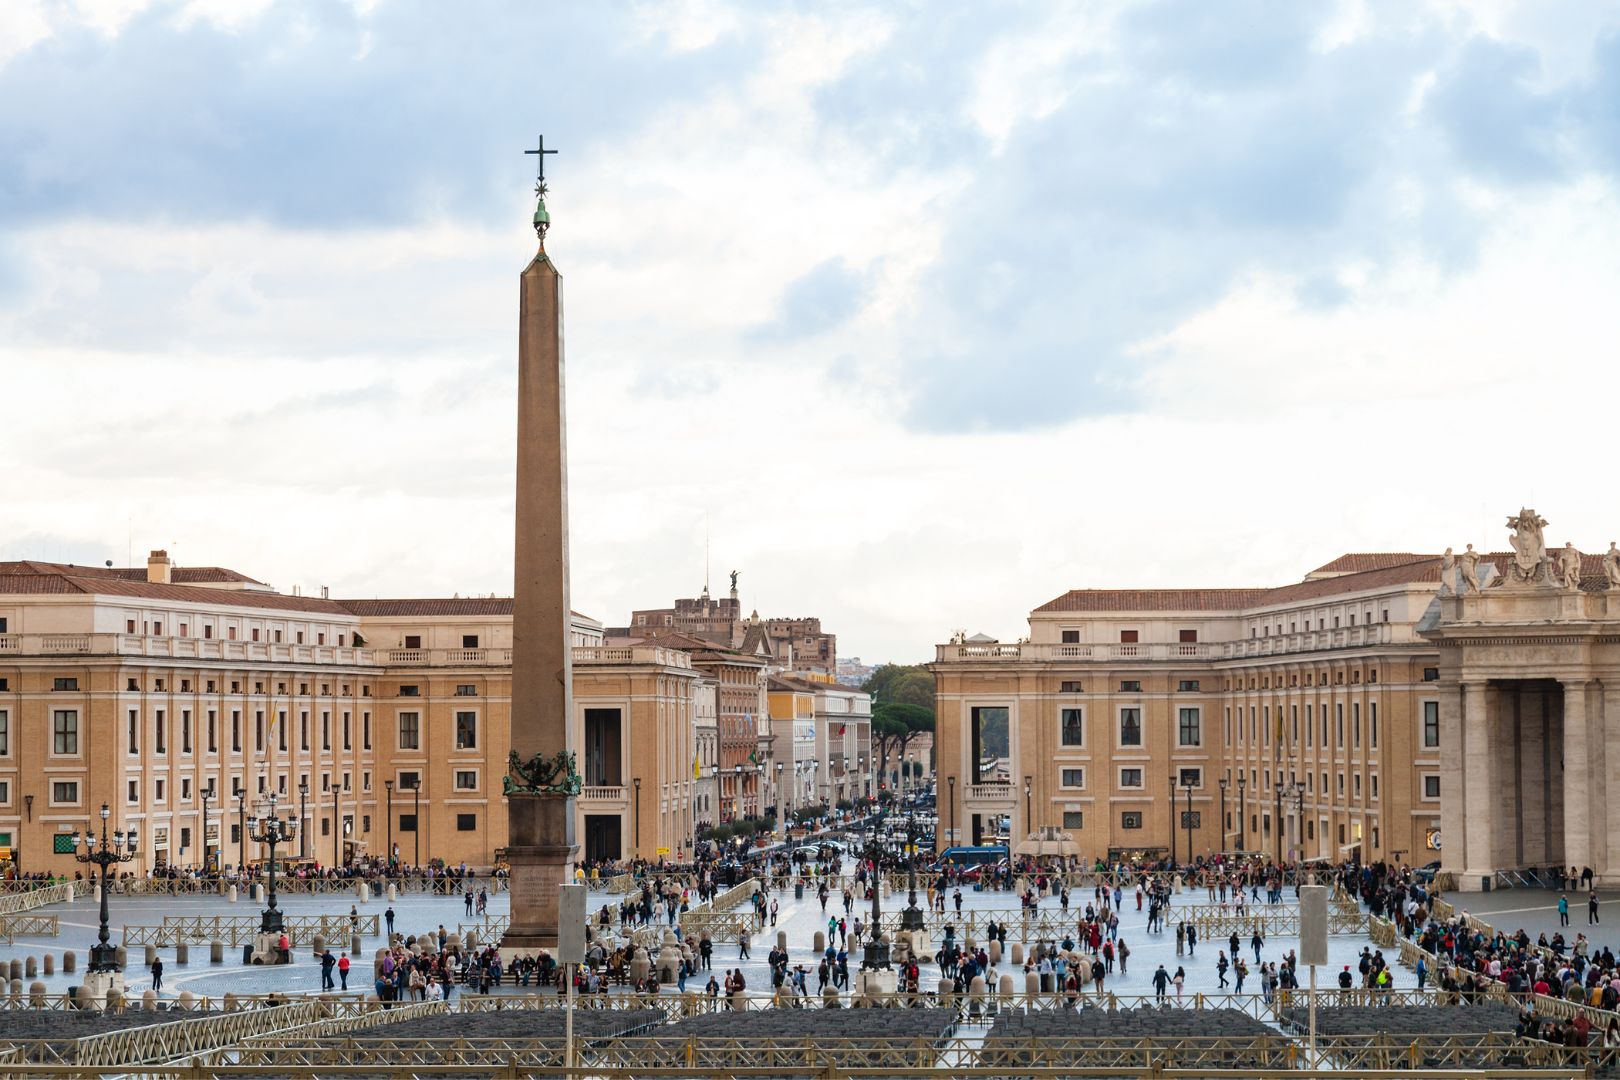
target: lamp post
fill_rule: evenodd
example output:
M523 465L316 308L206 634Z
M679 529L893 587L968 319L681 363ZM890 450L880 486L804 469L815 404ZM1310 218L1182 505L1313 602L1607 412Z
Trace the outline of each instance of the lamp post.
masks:
M742 778L743 768L739 762L734 767L733 820L740 820L743 816L743 797Z
M1303 807L1303 802L1306 791L1305 786L1299 785L1296 780L1293 786L1297 799L1296 840L1298 847L1299 856L1298 860L1302 866L1305 857L1303 853L1304 830ZM1298 880L1296 875L1296 886Z
M353 825L352 821L345 819L343 821L342 833L345 838L352 835ZM337 829L334 829L334 833L336 833Z
M925 915L917 906L915 832L916 824L914 811L907 811L907 842L906 849L908 868L908 905L901 915L901 928L908 931L922 931L925 927Z
M211 793L211 786L203 786L199 792L202 809L200 828L203 851L202 868L205 875L210 869L210 852L207 835L208 825L208 805Z
M867 942L864 948L864 956L861 966L866 971L886 970L890 968L889 945L880 939L881 931L881 892L880 869L881 847L880 836L888 812L886 808L880 808L872 830L871 839L868 849L868 858L872 867L872 904Z
M1241 851L1245 850L1246 844L1245 823L1245 802L1244 793L1246 785L1246 778L1240 774L1237 780L1240 798L1239 825L1240 834L1237 849Z
M784 762L779 761L775 762L775 787L773 795L777 810L776 816L779 821L786 821L786 808L782 806L782 777L784 766Z
M1276 840L1275 847L1277 865L1280 869L1282 862L1282 825L1281 806L1284 788L1283 782L1279 779L1274 783L1275 799L1275 811L1274 824Z
M413 864L418 872L420 872L420 837L421 833L420 806L421 774L418 773L412 785L414 799L413 812L413 823L415 827L413 831L413 841L414 847Z
M75 860L100 867L100 910L98 943L90 951L90 972L117 972L116 947L110 944L108 909L108 869L114 865L132 860L137 852L137 833L133 829L127 834L120 830L109 835L110 808L105 802L101 808L102 830L98 848L96 834L91 830L82 835L76 831L72 835Z
M953 774L947 777L949 793L949 833L947 840L946 847L954 846L956 841L956 833L954 821L954 790L956 778Z
M307 780L301 780L298 789L300 800L300 811L298 820L299 826L299 849L300 859L307 858L309 842L306 837L305 831L302 827L307 818L307 799L309 790Z
M244 785L236 791L239 802L239 825L238 829L239 847L238 878L240 878L245 868L245 846L247 831L245 820L245 801L247 790Z
M391 778L385 781L387 814L385 858L388 862L389 871L392 872L393 845L391 837L393 820L391 804L394 782Z
M1172 843L1171 864L1173 870L1177 864L1176 833L1174 818L1175 814L1175 802L1176 776L1172 772L1169 777L1169 797L1171 814L1170 827L1170 836Z
M1187 799L1186 826L1188 836L1187 843L1190 865L1193 861L1193 843L1192 832L1193 828L1192 793L1192 786L1185 786Z
M248 821L254 832L252 839L269 846L268 880L268 907L262 912L260 933L265 934L280 934L283 929L283 917L277 906L275 849L279 843L290 842L298 831L298 822L289 816L286 820L279 818L276 813L278 794L272 790L266 797L267 810L263 814Z
M1033 834L1034 830L1031 805L1032 803L1032 776L1026 775L1024 778L1024 791L1026 798L1026 833Z
M639 798L641 787L641 777L633 777L634 793L634 820L635 849L637 858L641 857L640 840L640 829Z

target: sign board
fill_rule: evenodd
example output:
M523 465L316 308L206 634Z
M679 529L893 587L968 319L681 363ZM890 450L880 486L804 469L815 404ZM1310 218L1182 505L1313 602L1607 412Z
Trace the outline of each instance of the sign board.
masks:
M670 849L667 847L658 847L655 852L660 855L666 855L670 853Z
M1328 886L1307 885L1299 887L1300 903L1299 926L1300 930L1299 963L1307 965L1324 966L1328 964Z
M1437 852L1441 851L1441 830L1438 828L1430 828L1425 831L1425 847L1429 850Z
M11 848L8 846L0 846L0 861L9 861L11 858Z
M585 935L587 916L587 886L583 884L560 884L557 962L565 964L583 964L585 957Z

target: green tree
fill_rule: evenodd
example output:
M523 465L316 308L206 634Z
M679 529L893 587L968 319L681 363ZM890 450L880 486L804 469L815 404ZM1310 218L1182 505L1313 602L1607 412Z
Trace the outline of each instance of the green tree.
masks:
M935 731L935 715L932 709L904 702L880 702L873 709L872 732L873 752L881 770L887 771L891 756L898 761L904 761L907 746L921 732Z
M920 706L930 710L934 708L935 682L933 674L923 665L907 665L885 664L875 669L860 689L873 694L877 703L904 703Z

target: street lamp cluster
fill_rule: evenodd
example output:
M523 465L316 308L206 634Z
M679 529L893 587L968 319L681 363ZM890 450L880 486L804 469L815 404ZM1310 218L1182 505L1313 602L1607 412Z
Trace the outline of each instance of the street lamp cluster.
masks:
M250 840L269 846L269 854L267 882L268 906L261 915L261 934L279 934L283 931L282 914L277 907L276 882L276 848L278 844L291 842L298 834L298 820L290 814L285 818L278 817L276 811L278 793L270 792L254 817L247 818L245 833Z
M100 903L98 943L90 951L90 973L117 972L116 947L110 944L108 909L109 884L108 871L110 867L133 859L137 855L138 840L136 831L110 830L110 808L105 802L101 808L102 830L99 841L92 827L81 834L76 830L72 835L75 860L100 867Z

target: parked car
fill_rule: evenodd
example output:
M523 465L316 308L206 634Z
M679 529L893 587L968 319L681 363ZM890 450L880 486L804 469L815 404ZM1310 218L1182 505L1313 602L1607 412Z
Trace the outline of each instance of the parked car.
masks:
M1441 866L1441 860L1437 859L1413 871L1414 877L1426 883L1431 883Z

